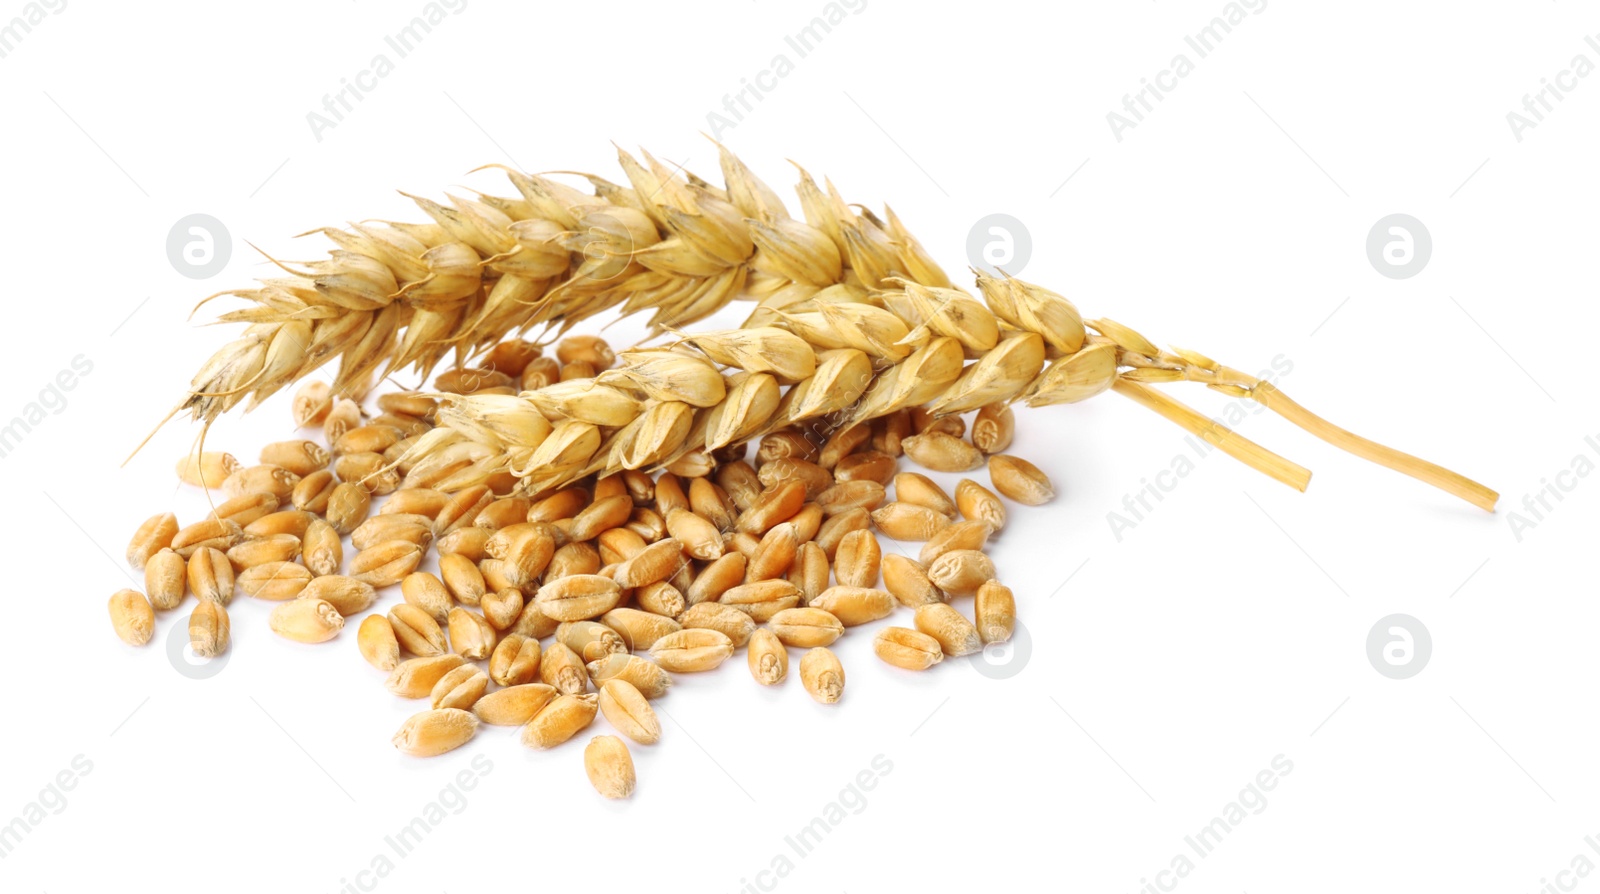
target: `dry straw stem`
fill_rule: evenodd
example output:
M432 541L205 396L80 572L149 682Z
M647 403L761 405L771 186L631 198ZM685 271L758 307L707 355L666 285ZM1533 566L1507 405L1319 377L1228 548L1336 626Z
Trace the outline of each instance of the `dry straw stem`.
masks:
M798 190L804 220L791 217L775 193L723 148L721 188L653 158L618 151L627 186L586 174L592 195L538 175L507 171L517 196L451 197L448 205L413 197L431 223L369 222L319 230L338 246L326 261L278 265L286 275L226 293L253 303L221 319L248 324L245 333L206 363L178 408L207 423L242 401L251 405L338 357L332 397L361 397L376 374L412 367L426 373L450 355L458 368L514 331L561 332L602 310L651 311L653 328L678 338L668 345L607 356L574 356L566 368L598 371L519 394L438 395L437 428L419 437L399 462L412 468L446 457L452 470L436 487L455 491L512 473L528 495L542 494L591 474L705 465L707 453L796 425L831 435L896 411L923 407L932 418L1021 402L1036 406L1080 401L1112 388L1200 434L1256 469L1301 489L1309 473L1169 399L1159 399L1144 385L1190 380L1263 405L1336 446L1419 479L1489 510L1495 493L1444 469L1350 434L1310 413L1274 386L1183 349L1167 351L1111 319L1087 322L1065 296L1011 277L976 274L981 301L952 284L890 210L884 217L845 203L830 182L822 187L802 170ZM950 469L977 464L931 428L897 443ZM678 332L736 298L755 299L758 307L741 328L717 332Z

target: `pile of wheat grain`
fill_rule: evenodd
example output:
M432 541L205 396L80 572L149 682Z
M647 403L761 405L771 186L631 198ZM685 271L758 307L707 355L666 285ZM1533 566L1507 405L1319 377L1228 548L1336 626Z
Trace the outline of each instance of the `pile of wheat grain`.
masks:
M323 439L269 443L251 467L220 451L186 457L177 464L180 478L225 496L208 518L182 528L173 514L158 514L139 527L127 550L128 561L146 572L146 592L120 590L109 607L115 629L131 645L150 641L157 611L172 611L195 596L188 632L195 653L214 657L230 647L230 603L236 595L271 604L269 629L297 642L332 642L357 615L356 646L397 695L431 702L395 735L395 746L417 756L443 753L468 741L481 723L522 726L521 742L542 749L567 741L602 713L619 732L641 745L657 742L661 730L648 701L665 695L673 674L712 670L744 648L752 676L766 686L785 682L791 648L806 649L799 662L801 684L820 703L840 701L846 673L828 646L850 629L907 611L910 626L884 626L874 635L875 654L893 666L917 671L1010 639L1016 602L983 549L1008 520L1005 499L1034 506L1054 497L1051 482L1033 464L1008 454L1015 417L1003 404L988 404L964 417L906 408L831 431L786 429L679 460L654 476L636 468L584 478L535 495L517 495L515 476L441 490L451 472L403 459L452 403L484 399L532 377L587 381L611 368L616 356L599 338L570 337L548 358L530 341L503 342L481 370L440 375L437 395L390 393L376 399L380 414L364 420L354 402L333 400L321 382L303 387L292 404L298 426L321 428ZM584 755L596 787L612 797L632 792L632 761L622 741L600 736ZM902 456L940 472L973 472L986 466L989 485L964 477L951 495L924 474L900 469ZM877 535L922 545L916 559L884 549ZM430 547L439 550L439 575L419 570Z

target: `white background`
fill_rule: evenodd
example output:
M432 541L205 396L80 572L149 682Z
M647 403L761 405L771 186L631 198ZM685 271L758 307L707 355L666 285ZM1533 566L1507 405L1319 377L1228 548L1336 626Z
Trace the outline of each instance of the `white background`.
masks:
M364 68L423 3L117 4L70 0L0 59L4 141L5 350L0 420L20 412L79 353L94 368L1 464L10 559L0 823L11 821L80 753L94 768L0 864L5 891L95 891L114 883L178 891L339 891L477 755L493 763L465 803L376 886L379 891L457 891L509 884L635 885L670 891L739 891L782 852L795 862L780 891L952 890L977 884L1136 892L1281 753L1294 769L1176 889L1187 891L1538 891L1600 835L1600 774L1594 758L1596 476L1588 477L1519 541L1508 514L1600 439L1592 382L1598 76L1585 79L1519 143L1505 116L1590 47L1600 16L1579 3L1269 3L1202 60L1184 44L1224 3L866 3L802 60L783 42L823 9L822 2L539 4L469 0L318 142L305 116ZM456 185L502 190L484 162L617 175L610 140L717 175L707 116L781 52L796 66L723 141L787 195L793 159L834 180L850 201L893 207L960 281L971 224L996 211L1023 221L1035 247L1022 275L1066 293L1083 308L1253 372L1290 357L1284 389L1329 419L1482 480L1506 495L1494 516L1345 455L1266 413L1239 429L1318 473L1302 495L1216 455L1118 541L1106 516L1185 449L1182 431L1117 396L1021 414L1016 452L1044 466L1062 493L1048 508L1018 508L993 552L1033 641L1015 677L992 681L958 660L917 676L879 664L862 629L838 644L850 681L840 706L813 705L794 679L774 691L755 686L738 658L718 673L684 680L665 701L662 744L634 750L640 783L631 802L606 803L588 788L578 743L536 754L493 727L458 752L426 762L397 755L388 737L416 705L392 699L346 635L327 647L296 646L266 632L267 605L236 603L231 661L205 682L175 673L160 646L188 611L164 616L150 648L125 648L109 631L104 600L127 582L121 552L136 521L165 508L197 520L205 502L170 474L197 428L175 420L125 469L118 465L228 333L185 318L202 296L270 274L244 240L283 257L312 258L323 244L291 235L348 219L421 217L394 189L436 196ZM1394 211L1415 215L1432 231L1433 258L1414 279L1381 278L1364 255L1368 228ZM215 215L232 231L232 263L207 282L179 276L164 251L169 227L196 211ZM1426 623L1434 652L1421 674L1399 682L1377 674L1364 653L1369 628L1395 611ZM784 845L881 753L893 768L814 853L799 859ZM210 443L244 457L290 431L286 396L214 428ZM1196 69L1119 142L1105 116L1184 51ZM1186 401L1218 413L1228 398L1190 386L1169 386Z

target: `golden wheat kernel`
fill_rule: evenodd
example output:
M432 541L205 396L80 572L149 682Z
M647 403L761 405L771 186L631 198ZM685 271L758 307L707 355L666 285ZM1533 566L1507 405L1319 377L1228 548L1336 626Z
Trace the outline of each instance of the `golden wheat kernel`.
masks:
M597 617L616 606L621 601L622 590L615 581L601 575L572 575L546 584L540 587L533 601L545 615L558 621L583 620Z
M867 444L871 436L871 423L859 423L835 432L831 435L820 450L817 461L820 466L832 470L841 459Z
M290 534L278 534L256 539L244 541L226 550L226 554L234 568L241 571L250 567L276 561L292 561L301 554L302 540Z
M825 517L821 507L812 501L802 505L801 509L788 519L787 523L793 525L798 540L802 543L812 540L817 534Z
M925 428L916 434L942 434L959 439L965 436L967 428L964 420L958 415L952 414L933 418Z
M686 509L673 509L665 517L667 532L671 538L680 544L683 552L694 558L706 561L718 559L724 554L724 546L721 533L710 521Z
M801 593L792 583L783 579L771 579L762 581L742 584L725 591L718 600L722 604L732 606L750 614L758 623L766 620L775 612L798 605Z
M487 591L487 584L479 568L467 556L460 554L446 554L439 557L439 575L452 596L463 605L477 606Z
M137 569L144 568L148 560L157 553L172 546L174 538L180 529L174 513L166 512L157 514L142 522L131 539L126 551L126 558L130 566Z
M732 529L739 511L725 491L708 478L695 478L690 481L688 492L690 509L713 524L719 531Z
M654 505L656 481L645 471L631 468L620 473L627 491L633 500L636 508Z
M305 583L298 598L318 598L329 602L346 618L371 608L377 600L377 590L370 585L352 578L338 575L328 575L314 578Z
M424 610L409 603L400 603L391 607L387 616L399 644L409 652L420 657L433 657L446 653L445 635L440 623Z
M1047 476L1033 464L1022 458L1001 454L989 457L988 464L991 482L1000 494L1025 505L1036 506L1050 501L1056 495L1053 486Z
M752 507L759 498L764 488L760 481L758 472L747 462L740 461L723 465L717 470L716 479L719 486L727 493L739 511L743 512Z
M983 644L1008 642L1014 632L1016 621L1016 612L1014 595L1011 589L994 580L985 582L976 592L975 607L975 624Z
M671 473L664 472L655 481L653 505L663 517L669 516L674 509L686 510L690 508L686 492L680 479Z
M958 550L976 550L981 551L993 533L993 528L986 521L967 521L953 522L930 537L921 550L918 559L925 566L929 566L944 554Z
M592 501L598 501L621 495L629 495L625 483L620 475L614 474L599 476L595 481L592 493Z
M116 635L126 643L135 646L144 646L153 636L155 620L153 608L144 595L133 589L122 589L113 594L108 603L109 613Z
M875 621L890 615L898 604L896 599L885 590L843 585L837 585L827 589L809 602L809 607L824 610L838 618L845 626L854 626Z
M763 685L771 686L781 683L786 677L788 669L788 655L786 647L772 631L764 628L755 631L750 639L747 654L747 665L754 679Z
M316 516L306 511L295 509L280 509L253 522L243 528L239 539L254 539L281 534L289 534L296 537L304 538ZM227 548L219 544L218 548Z
M881 545L870 530L858 530L846 534L841 540L835 557L834 572L836 578L841 585L862 588L871 588L877 584L882 556Z
M380 454L403 438L403 434L399 429L385 425L370 424L349 429L332 443L332 454L341 457L354 454Z
M311 572L300 564L289 561L268 562L246 568L233 579L233 589L246 596L267 601L281 602L300 597L313 578Z
M288 440L266 444L260 452L260 463L282 467L297 475L304 477L325 468L330 460L328 451L313 441L305 440Z
M593 539L606 530L624 525L632 516L634 509L631 497L624 493L598 500L591 504L572 518L569 533L571 541L587 541Z
M540 681L552 686L562 694L575 694L584 692L588 688L589 676L585 664L579 654L558 640L542 651L539 666Z
M823 549L815 543L801 543L787 578L800 592L800 606L809 605L810 601L829 587L830 570L829 561Z
M997 533L1004 528L1007 518L1007 513L999 497L974 480L963 478L958 484L955 491L955 499L957 507L963 517L969 520L988 522Z
M983 644L975 626L951 605L944 603L932 603L917 607L914 618L917 630L937 640L946 656L957 657L972 654L982 649Z
M631 797L636 787L636 773L632 759L625 743L615 736L602 735L593 737L585 748L584 755L585 770L591 784L599 794L608 799L625 799Z
M362 486L346 481L335 486L329 495L324 515L329 524L341 535L349 534L366 519L371 507L371 494Z
M459 555L471 563L480 561L487 557L487 542L494 532L488 529L470 526L463 528L458 528L438 539L436 549L441 557L448 555Z
M556 631L556 640L574 651L585 664L602 658L610 654L627 652L628 648L619 634L602 622L591 621L561 622Z
M384 587L400 583L407 575L416 570L423 557L423 549L416 544L405 540L392 540L382 542L361 551L351 558L350 576L376 587Z
M800 541L796 530L793 524L785 522L771 528L761 539L748 561L746 576L747 583L784 577L793 563Z
M310 380L300 386L292 398L291 409L292 418L296 427L320 425L332 407L329 383L319 380Z
M519 739L526 747L545 749L553 747L566 741L591 724L598 709L598 696L594 694L564 693L551 701L523 726Z
M955 519L958 510L955 501L936 483L926 475L913 472L900 472L893 477L895 500L929 508L950 519Z
M718 631L729 638L735 648L744 647L756 629L756 622L746 613L732 606L714 602L703 602L689 607L679 616L678 622L682 629L706 629Z
M924 604L945 601L945 597L929 579L925 569L921 564L902 555L892 553L884 555L881 564L881 571L885 588L903 605L912 609Z
M422 516L434 520L450 499L452 495L430 488L403 488L390 495L379 510L379 514L401 514Z
M398 472L391 468L381 453L349 453L339 456L332 466L333 473L342 481L360 485L374 496L384 496L394 492L400 488L401 482Z
M903 541L926 541L950 524L950 519L936 511L923 506L896 501L886 504L871 513L873 523L879 530L892 539Z
M685 601L690 606L704 602L715 602L727 590L742 583L747 566L747 559L743 554L735 551L726 553L708 564L697 573L688 589L684 591Z
M428 421L434 420L438 405L438 401L419 392L388 392L377 397L377 407L384 413L409 415Z
M619 586L625 589L640 587L665 581L673 577L687 562L682 545L674 538L669 538L650 545L618 564L612 575Z
M776 525L787 520L799 512L806 501L806 488L802 482L790 480L763 491L752 506L739 515L736 526L740 532L759 537Z
M407 575L401 582L401 592L405 603L420 609L436 622L442 624L447 620L448 614L455 602L445 585L434 574L418 571Z
M466 488L454 494L439 510L434 519L435 535L441 537L460 527L472 525L478 515L494 498L493 492L485 485L480 484Z
M778 612L769 620L767 627L787 646L806 648L829 645L844 634L844 626L840 620L827 611L813 607L797 607Z
M514 380L507 374L490 369L474 368L461 368L447 371L436 376L433 385L435 390L448 393L465 395L481 393L488 390L510 386Z
M301 480L299 476L279 466L268 464L263 464L240 469L227 477L223 483L222 489L230 498L263 493L267 493L284 502L289 501L295 484Z
M555 552L556 542L552 528L547 524L522 522L499 530L488 540L485 549L488 556L502 562L505 575L512 586L525 587L534 583L547 567Z
M170 548L163 548L150 557L144 564L145 587L150 602L155 610L171 610L181 604L186 591L187 562Z
M495 500L480 511L473 525L496 531L511 525L525 523L532 504L527 498L508 497Z
M831 517L857 509L874 510L884 504L887 495L884 486L875 481L863 480L855 480L835 484L816 496L815 502L826 516Z
M332 526L322 519L314 519L308 527L300 546L302 560L306 566L314 575L323 576L338 574L343 563L343 547L339 536Z
M874 425L873 437L871 443L874 450L896 458L903 454L903 440L913 434L910 414L909 410L899 410L879 419Z
M469 711L474 705L487 691L489 679L486 673L475 665L469 663L460 666L450 671L436 683L430 692L430 701L433 708L455 708Z
M874 636L873 647L875 654L886 663L904 669L916 671L925 670L942 661L944 656L940 642L933 637L919 631L904 627L890 626L881 630Z
M686 628L657 640L650 649L651 656L664 669L670 672L700 672L712 670L732 655L734 648L732 641L725 633L709 628Z
M209 452L187 454L176 463L176 471L179 478L186 483L209 489L216 489L222 487L225 480L244 466L234 457L226 452Z
M598 661L590 663L587 667L588 674L597 686L614 679L621 679L633 685L648 699L658 698L666 694L672 683L670 675L657 664L642 657L631 655L613 655Z
M297 598L277 605L269 615L269 628L274 632L290 640L305 643L321 643L336 638L344 625L344 618L331 603L320 599Z
M603 564L601 555L595 547L588 543L581 542L568 544L557 549L545 571L543 580L547 582L575 574L588 574L597 573Z
M800 481L805 487L805 500L815 500L834 485L834 475L814 462L797 458L785 457L768 462L762 465L758 474L761 484L769 489L790 481Z
M559 623L542 612L533 600L528 598L528 594L524 594L524 607L510 632L536 639L540 639L552 635Z
M498 631L508 630L521 615L525 602L525 597L522 591L516 588L508 588L498 591L485 593L480 602L480 608L489 624Z
M601 561L606 564L616 564L624 562L641 552L648 546L643 537L628 528L623 527L611 529L603 533L593 542Z
M231 642L231 623L226 610L221 604L208 601L199 601L188 619L188 631L191 649L195 655L204 658L214 658L226 652Z
M375 668L385 671L393 671L399 664L399 644L392 625L384 615L372 614L365 618L358 627L357 638L358 649L365 660Z
M902 443L906 456L923 467L940 472L963 472L978 468L983 464L983 454L975 447L963 440L940 431L931 430L925 433L905 439Z
M756 454L756 462L759 467L777 460L789 458L811 461L820 453L820 447L799 431L789 429L767 434L759 442Z
M531 522L550 522L573 517L589 503L589 492L580 487L566 487L532 503L529 508L525 520Z
M687 608L687 602L679 588L671 583L663 581L644 585L633 592L634 601L641 610L667 617L677 617Z
M606 341L598 336L584 335L568 335L557 344L556 356L560 363L588 362L598 370L610 369L616 362L616 354Z
M466 660L456 653L445 653L437 656L421 656L404 660L391 672L385 683L386 688L394 694L406 698L423 698L429 695L434 685L449 671L464 664Z
M212 548L225 551L243 539L243 532L239 525L227 520L210 519L180 529L172 537L170 548L186 559L190 558L196 551L206 548Z
M412 756L429 757L444 754L464 744L474 736L479 723L478 718L470 712L456 708L440 708L421 712L408 718L391 739L397 750Z
M347 431L361 424L362 415L358 403L348 398L341 397L334 400L332 408L324 418L322 423L324 436L328 443L333 443Z
M845 681L844 669L835 654L823 646L809 649L802 657L800 664L800 674L803 686L816 702L823 704L836 704L842 697Z
M371 515L350 533L351 544L359 551L390 540L403 540L417 545L425 549L432 543L432 532L430 522L425 516L403 514Z
M423 419L405 414L384 413L371 419L371 424L395 429L402 435L401 439L382 451L385 460L391 463L397 463L396 470L403 476L411 469L412 463L398 463L401 459L420 437L433 429L432 425Z
M895 458L877 451L863 451L841 458L833 470L833 476L838 481L870 480L887 487L895 475L898 463Z
M189 558L186 569L186 580L190 591L203 601L212 601L227 605L234 596L235 578L232 565L223 552L212 547L204 547L195 551Z
M863 508L857 508L837 514L824 521L813 540L822 550L830 563L835 558L839 545L845 536L854 531L866 530L873 524L873 515Z
M928 578L943 591L951 596L962 596L973 595L984 582L995 578L995 566L988 556L978 550L953 550L942 555L927 567Z
M601 616L601 623L612 629L622 641L623 651L634 650L647 650L659 638L683 628L674 618L639 609L623 607L610 610Z
M660 740L661 728L659 721L644 695L627 680L612 679L600 686L598 696L598 709L610 724L629 738L641 744L654 744Z
M466 658L475 660L489 658L497 638L496 631L482 615L469 609L458 606L451 610L447 618L447 625L451 650Z
M560 380L560 366L557 360L551 357L539 357L530 362L521 374L520 385L523 391L533 391L542 389L554 384Z
M529 683L512 684L480 697L473 705L472 710L483 723L501 726L523 726L560 695L554 688L542 683Z
M489 659L489 674L496 684L507 687L534 682L537 678L541 655L541 648L537 639L516 633L508 633L502 638Z
M972 425L971 438L974 445L986 455L1004 452L1013 442L1015 430L1015 414L1007 404L995 403L980 408Z
M653 543L667 536L667 530L664 519L660 514L650 507L635 507L624 527L640 536L648 543Z
M230 520L242 527L278 510L280 503L276 496L266 493L255 493L231 498L216 506L207 518Z

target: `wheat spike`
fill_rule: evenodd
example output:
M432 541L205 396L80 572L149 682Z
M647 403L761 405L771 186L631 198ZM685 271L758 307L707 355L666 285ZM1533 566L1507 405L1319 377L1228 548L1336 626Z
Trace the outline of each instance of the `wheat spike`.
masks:
M1182 425L1259 471L1303 491L1311 473L1148 386L1190 380L1238 398L1251 398L1327 442L1492 511L1496 492L1448 470L1352 434L1314 415L1272 385L1187 350L1163 350L1139 333L1108 318L1086 322L1065 296L1015 278L976 274L980 300L954 286L890 210L882 217L845 203L831 183L822 188L801 168L798 190L804 220L791 217L776 194L719 144L723 189L644 154L642 161L619 149L628 187L587 174L593 196L541 176L507 172L520 197L451 198L450 206L412 196L431 224L365 223L321 231L339 246L326 261L282 267L291 277L263 280L259 289L227 292L257 305L222 317L250 325L203 366L181 408L208 423L248 396L252 405L338 356L334 394L359 396L375 374L409 366L426 373L452 353L458 366L517 331L561 332L601 311L652 312L652 329L679 336L670 347L626 351L617 368L522 394L440 395L439 427L415 443L399 462L410 484L452 490L515 478L524 493L542 494L590 475L684 464L704 468L712 453L780 429L799 428L816 438L914 406L948 415L1020 400L1031 406L1076 402L1111 389ZM710 333L678 332L737 298L754 299L758 305L741 329Z

